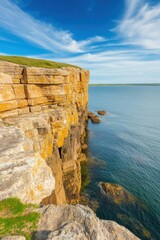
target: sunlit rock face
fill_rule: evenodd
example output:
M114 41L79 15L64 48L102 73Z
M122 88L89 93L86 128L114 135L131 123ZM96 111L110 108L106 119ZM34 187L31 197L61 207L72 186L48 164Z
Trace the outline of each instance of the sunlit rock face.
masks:
M6 127L1 124L0 137L0 147L1 145L0 158L0 200L10 197L17 197L26 203L32 203L39 204L43 198L51 194L51 193L55 187L55 180L52 173L51 169L47 165L45 161L38 152L36 154L33 150L33 142L26 138L23 132L18 128L13 126L11 127Z
M79 239L88 240L129 240L136 240L140 239L133 235L130 231L114 222L110 221L106 221L98 219L92 210L87 207L80 205L67 205L59 206L51 205L42 208L40 212L41 212L41 217L39 223L38 229L35 235L35 240L55 240L61 239L65 240L72 239L81 240Z
M50 69L30 67L25 67L0 60L0 117L2 125L5 124L7 133L8 126L13 126L19 129L24 136L22 141L29 141L32 146L32 150L29 149L26 155L18 152L17 147L14 152L16 158L16 152L18 160L11 159L8 163L11 166L13 162L21 161L21 169L25 179L20 180L22 190L23 180L29 185L31 184L31 189L23 192L19 196L22 200L36 198L44 204L52 203L56 204L73 203L78 202L81 185L80 162L84 157L81 146L84 144L85 130L88 112L88 91L89 71L76 68ZM39 176L45 175L44 164L49 167L49 175L46 171L46 176L50 177L50 182L46 182L43 178L39 181ZM8 179L4 178L2 183L3 193L3 197L5 197L5 187ZM18 186L14 188L10 187L10 191L7 196L14 196L15 188L18 190ZM28 166L33 170L32 177L29 178L29 170L23 172ZM13 142L18 146L17 140L13 138ZM36 196L35 189L38 189ZM47 192L40 195L40 192ZM11 169L8 164L8 170ZM11 134L9 130L8 135ZM2 161L5 161L3 157ZM42 184L38 183L45 182Z

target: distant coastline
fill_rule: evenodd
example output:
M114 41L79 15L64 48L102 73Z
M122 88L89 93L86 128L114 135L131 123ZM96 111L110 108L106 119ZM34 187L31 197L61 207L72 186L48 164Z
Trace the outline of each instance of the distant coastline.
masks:
M89 86L160 86L160 83L156 83L142 84L144 83L138 84L139 83L135 84L89 84Z

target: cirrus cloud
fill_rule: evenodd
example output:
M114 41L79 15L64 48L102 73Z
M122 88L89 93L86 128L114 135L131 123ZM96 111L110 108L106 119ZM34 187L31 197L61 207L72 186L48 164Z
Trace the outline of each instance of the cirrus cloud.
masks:
M36 19L32 16L25 12L16 4L10 0L1 0L0 7L0 27L6 29L11 33L39 46L52 52L60 51L74 53L81 53L85 51L92 45L96 44L94 43L105 41L105 38L98 36L92 37L88 39L81 41L77 41L73 38L72 33L57 28L52 25Z
M126 9L125 14L123 18L115 29L126 42L131 44L134 45L138 45L145 48L150 49L160 49L160 4L152 5L145 1L141 0L126 0Z

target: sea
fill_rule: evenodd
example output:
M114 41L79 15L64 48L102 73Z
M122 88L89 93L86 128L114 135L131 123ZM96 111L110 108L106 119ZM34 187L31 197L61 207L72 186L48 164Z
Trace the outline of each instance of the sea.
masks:
M88 185L82 190L82 194L87 197L92 204L94 210L99 218L109 220L113 220L127 228L138 237L143 240L160 240L160 86L137 86L118 86L89 86L89 110L95 113L99 110L104 110L108 113L104 116L100 116L101 123L95 125L89 121L86 140L88 145L87 154L88 161L86 162L90 181ZM129 201L118 203L107 197L101 189L99 185L100 182L113 183L123 187L133 197L134 201Z

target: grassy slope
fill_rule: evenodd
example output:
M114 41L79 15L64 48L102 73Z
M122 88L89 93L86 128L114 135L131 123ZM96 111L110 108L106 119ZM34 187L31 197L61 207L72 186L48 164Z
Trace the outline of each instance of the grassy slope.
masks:
M18 64L31 67L37 67L50 68L54 68L71 67L76 67L77 69L77 66L67 64L63 63L56 62L40 59L36 59L24 57L14 56L1 56L0 54L0 60L2 60Z
M32 205L28 205L21 203L19 199L15 198L9 198L4 200L0 201L0 238L9 235L20 235L25 236L27 240L33 239L32 238L33 232L36 230L38 222L40 215L39 213L35 212L36 206Z

